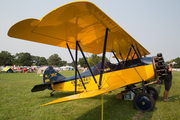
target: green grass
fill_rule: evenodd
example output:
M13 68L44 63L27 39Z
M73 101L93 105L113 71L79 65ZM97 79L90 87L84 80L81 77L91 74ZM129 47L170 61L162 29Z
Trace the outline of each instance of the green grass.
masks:
M47 90L39 92L31 93L32 87L36 84L42 84L42 76L36 76L36 73L0 73L0 119L4 120L5 119L28 120L57 120L101 120L101 95L91 98L59 103L42 107L41 105L65 96L70 95L75 93L73 92L54 92L55 96L51 97L49 93L52 91ZM119 100L115 98L116 94L124 88L117 89L110 93L104 94L104 100L103 98L104 106L104 120L152 120L166 120L173 119L175 120L180 118L180 90L179 92L180 86L180 72L173 72L173 82L172 87L169 94L170 102L164 102L163 99L164 85L160 85L158 88L159 93L159 97L156 102L155 109L150 112L142 113L134 109L132 101L124 100ZM67 77L73 75L74 71L64 71L60 73ZM156 86L156 84L153 85Z

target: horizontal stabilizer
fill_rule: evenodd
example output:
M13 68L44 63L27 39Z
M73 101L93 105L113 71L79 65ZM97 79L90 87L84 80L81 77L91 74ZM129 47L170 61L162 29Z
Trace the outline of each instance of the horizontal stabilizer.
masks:
M88 98L100 95L101 94L103 94L118 88L122 85L120 84L115 84L117 85L106 87L108 88L104 88L97 90L84 92L82 93L69 96L58 99L46 104L42 105L43 106L44 106L56 103L68 101L73 100L79 99Z
M51 86L51 83L46 83L44 84L39 84L34 86L31 90L31 92L43 91L44 90Z

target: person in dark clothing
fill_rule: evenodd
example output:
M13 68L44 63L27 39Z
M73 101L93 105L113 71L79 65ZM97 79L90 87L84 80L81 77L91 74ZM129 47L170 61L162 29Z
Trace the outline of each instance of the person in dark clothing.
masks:
M168 71L168 76L167 77L164 81L165 88L164 95L164 101L169 101L168 97L169 91L171 87L172 83L172 69L170 65Z

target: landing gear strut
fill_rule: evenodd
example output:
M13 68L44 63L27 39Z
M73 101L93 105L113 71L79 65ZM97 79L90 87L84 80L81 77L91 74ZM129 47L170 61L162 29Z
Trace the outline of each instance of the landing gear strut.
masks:
M54 96L53 92L54 92L53 90L50 94L51 97Z

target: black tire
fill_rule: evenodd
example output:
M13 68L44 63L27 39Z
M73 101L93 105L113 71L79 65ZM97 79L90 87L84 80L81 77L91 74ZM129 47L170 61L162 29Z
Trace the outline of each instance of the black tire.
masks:
M139 93L134 97L133 102L133 104L136 109L143 112L148 112L153 110L155 106L155 99L154 101L153 97L146 93Z
M146 89L147 93L151 95L154 99L156 101L158 98L158 92L155 88L151 87L147 87Z

